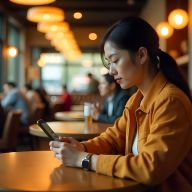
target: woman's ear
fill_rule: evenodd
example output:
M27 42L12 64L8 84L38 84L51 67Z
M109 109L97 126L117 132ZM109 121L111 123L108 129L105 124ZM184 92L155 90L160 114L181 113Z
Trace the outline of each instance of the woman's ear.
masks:
M137 53L138 60L139 64L143 65L143 64L147 62L148 58L148 52L146 48L144 47L140 47Z

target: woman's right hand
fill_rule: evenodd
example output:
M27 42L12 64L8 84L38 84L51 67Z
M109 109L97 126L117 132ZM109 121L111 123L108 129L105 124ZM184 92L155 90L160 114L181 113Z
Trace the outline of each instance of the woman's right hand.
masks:
M72 167L81 167L81 164L82 160L86 155L85 148L83 144L72 138L68 137L61 137L60 136L59 141L52 141L49 143L50 147L50 150L54 152L57 159L61 160L64 165Z
M71 137L59 137L59 142L62 143L64 142L69 143L79 150L80 151L85 151L85 148L83 144ZM51 148L51 143L55 142L53 141L52 140L49 144Z

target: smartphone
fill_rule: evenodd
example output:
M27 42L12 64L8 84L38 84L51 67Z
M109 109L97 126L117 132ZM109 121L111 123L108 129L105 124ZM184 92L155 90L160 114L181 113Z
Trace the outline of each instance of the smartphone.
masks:
M37 122L38 125L45 133L50 139L55 141L59 141L59 137L49 126L43 119L39 119Z

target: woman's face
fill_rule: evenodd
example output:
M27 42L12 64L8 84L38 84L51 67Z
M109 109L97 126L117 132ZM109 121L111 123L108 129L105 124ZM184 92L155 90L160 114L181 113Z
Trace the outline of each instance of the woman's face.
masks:
M116 47L114 43L107 41L104 46L104 51L105 57L109 65L109 73L114 76L114 79L120 84L121 88L126 89L136 85L136 86L142 82L143 75L144 71L143 59L141 56L141 54L137 53L135 55L131 55L127 50L123 50Z
M115 84L115 83L110 84L109 81L108 83L104 77L102 77L99 84L98 88L99 88L100 95L103 96L103 97L112 95L114 93L116 85Z

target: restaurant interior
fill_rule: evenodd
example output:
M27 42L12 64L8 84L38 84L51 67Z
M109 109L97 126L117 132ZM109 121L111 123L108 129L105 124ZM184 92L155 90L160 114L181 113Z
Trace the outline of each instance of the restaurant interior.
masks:
M103 119L98 115L91 115L91 105L98 105L103 107L106 97L100 90L102 77L110 71L103 65L100 53L100 46L103 38L108 28L120 19L132 16L142 18L151 24L158 34L160 42L160 48L171 55L176 61L183 76L192 89L192 0L67 0L0 0L0 99L1 103L0 116L0 155L12 154L12 157L4 156L4 167L9 167L9 163L18 162L18 166L14 165L15 172L20 172L19 158L27 170L30 165L25 165L24 153L39 152L34 154L25 154L35 162L45 163L41 172L47 172L47 176L43 179L44 175L39 175L30 185L30 178L26 173L20 176L27 179L23 183L18 180L11 182L0 181L0 189L32 191L40 190L77 191L88 191L92 189L96 191L121 191L120 188L127 187L126 182L119 180L111 180L102 176L88 175L88 173L76 172L66 169L69 179L63 172L59 181L54 182L54 174L60 165L48 152L50 139L37 123L38 119L43 119L57 135L74 138L80 141L85 141L99 135L112 125L120 115L110 119ZM15 94L12 99L16 102L17 98L21 100L16 108L7 101L5 97L11 92ZM133 183L129 183L130 191L145 191ZM133 86L127 92L127 101L136 90ZM34 171L29 171L36 178L35 172L41 169L41 165L34 165ZM2 163L0 163L0 180L4 177ZM6 175L13 175L13 179L17 177L15 173L8 169ZM43 156L54 163L46 164ZM16 154L21 152L24 156L19 156L16 161ZM70 179L74 182L70 186ZM45 154L40 157L40 153ZM89 181L89 185L84 183ZM65 184L64 180L69 182Z

